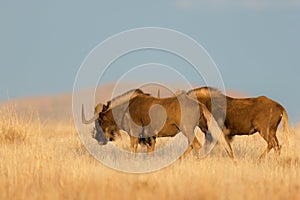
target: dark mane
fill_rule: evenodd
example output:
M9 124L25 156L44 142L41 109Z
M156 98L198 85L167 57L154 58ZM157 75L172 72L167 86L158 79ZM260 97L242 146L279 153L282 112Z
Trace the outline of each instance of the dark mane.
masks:
M140 89L133 89L131 90L130 90L118 96L113 98L112 100L108 101L106 106L105 107L104 109L103 107L103 111L108 110L108 109L119 105L123 103L127 100L134 97L139 94L144 94L144 92Z

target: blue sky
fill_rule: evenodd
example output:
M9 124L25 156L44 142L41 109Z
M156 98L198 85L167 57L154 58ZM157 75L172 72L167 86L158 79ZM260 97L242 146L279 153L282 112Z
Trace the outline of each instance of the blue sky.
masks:
M217 65L222 75L226 88L241 91L252 96L265 95L279 102L285 106L293 122L300 121L300 95L299 91L300 57L300 1L294 0L261 0L246 0L242 1L232 0L213 0L209 1L197 0L147 1L63 1L54 0L46 2L29 0L25 1L11 1L5 0L0 2L0 70L0 101L5 101L7 97L14 98L41 95L56 94L64 92L71 92L77 71L83 60L94 47L108 37L122 31L138 27L153 26L169 28L182 32L192 37L206 49Z

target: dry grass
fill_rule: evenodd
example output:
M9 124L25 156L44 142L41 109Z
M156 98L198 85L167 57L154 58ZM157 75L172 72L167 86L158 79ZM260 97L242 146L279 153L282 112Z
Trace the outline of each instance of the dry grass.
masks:
M13 110L2 109L1 114L0 179L0 199L144 199L266 199L300 199L300 173L299 158L300 148L296 145L300 143L300 128L295 130L290 136L293 143L290 149L285 148L282 156L276 160L273 152L268 155L267 159L261 162L257 162L258 155L264 150L266 144L259 136L241 137L236 139L232 144L237 158L237 164L233 163L223 152L221 148L217 147L208 158L198 161L192 155L182 162L178 161L168 167L153 173L143 174L127 174L107 168L90 156L81 143L75 130L71 124L43 124L36 118L31 118L30 115L20 116ZM284 137L279 137L280 142L284 142Z
M17 112L16 105L8 105L10 106L5 106L1 108L0 113L0 143L7 143L26 142L29 138L29 134L33 132L33 131L37 132L36 128L40 129L40 127L37 127L32 125L33 119L38 120L38 116L34 116L34 112L32 110L24 115L21 115L21 114ZM36 122L35 125L37 124Z

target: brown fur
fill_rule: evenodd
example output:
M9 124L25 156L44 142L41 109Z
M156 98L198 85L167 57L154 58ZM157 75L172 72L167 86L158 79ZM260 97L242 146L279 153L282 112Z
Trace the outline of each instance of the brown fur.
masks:
M139 142L142 143L147 144L149 153L154 150L155 142L155 137L172 137L181 131L188 139L190 146L186 151L184 155L190 152L194 147L198 156L201 146L194 134L195 127L200 125L200 115L208 123L202 128L205 132L206 138L204 146L204 150L208 149L210 143L217 139L214 135L220 135L217 133L221 132L216 123L210 123L214 120L209 112L204 105L191 98L184 92L175 97L166 98L162 99L143 94L139 94L132 98L130 100L129 104L125 103L109 109L105 110L100 113L99 118L95 124L97 132L95 137L100 143L98 144L106 144L106 141L112 141L120 129L124 130L129 134L131 143L131 152L136 152L136 149ZM166 120L162 127L161 122L165 120L164 116L160 113L155 111L151 119L149 115L150 108L154 105L159 105L163 107L166 113ZM212 130L213 134L208 130Z
M280 146L276 134L277 129L281 119L283 120L284 132L288 133L289 129L288 116L285 109L278 103L264 96L262 96L255 98L234 98L224 95L216 89L208 87L203 87L201 88L194 89L188 92L189 96L195 95L200 102L204 104L213 115L219 123L219 125L222 129L227 142L229 146L232 139L235 135L250 135L258 132L264 139L267 143L267 148L260 157L261 158L265 157L268 152L273 148L277 154L280 154ZM230 152L228 152L232 157L233 155L232 148L230 147ZM211 99L215 101L214 108L212 108L212 103ZM201 124L205 126L205 122L203 120ZM225 104L227 110L223 109Z

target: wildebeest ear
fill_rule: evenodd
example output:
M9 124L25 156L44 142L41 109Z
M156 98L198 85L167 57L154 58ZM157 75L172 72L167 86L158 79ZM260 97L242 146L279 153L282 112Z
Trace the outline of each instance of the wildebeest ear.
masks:
M107 105L103 105L103 107L102 112L103 112L109 109L110 105L111 105L111 101L109 101L108 100Z

